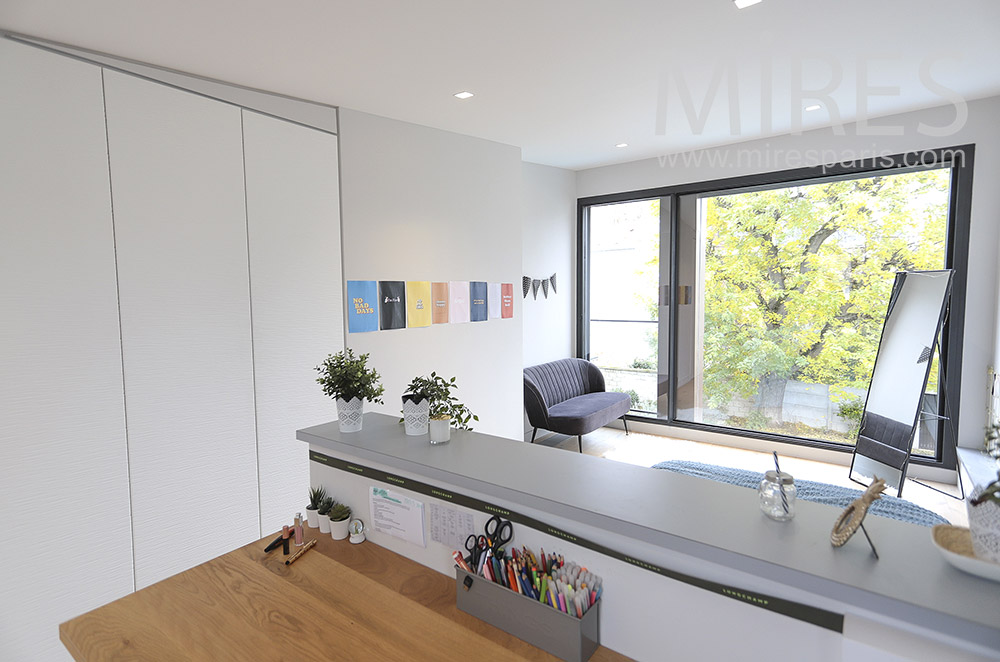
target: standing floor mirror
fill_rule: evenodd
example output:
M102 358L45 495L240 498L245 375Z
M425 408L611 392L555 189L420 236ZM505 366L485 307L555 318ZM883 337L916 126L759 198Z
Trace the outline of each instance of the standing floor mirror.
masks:
M953 271L947 270L897 272L892 290L849 475L852 481L868 486L875 476L882 479L901 496L915 434L921 419L921 409L941 328L944 322L951 290Z

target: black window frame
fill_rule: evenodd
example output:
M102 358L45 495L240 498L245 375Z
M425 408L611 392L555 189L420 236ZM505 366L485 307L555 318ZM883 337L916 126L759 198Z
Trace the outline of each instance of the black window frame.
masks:
M658 198L670 199L669 226L670 283L678 282L677 238L679 227L679 198L685 195L724 194L760 188L812 184L827 180L894 174L919 169L951 167L951 174L945 267L955 270L950 306L940 346L945 378L939 406L943 418L939 422L936 457L911 455L911 464L950 469L957 467L956 451L961 394L962 357L964 334L975 144L965 144L951 147L932 148L876 157L852 162L791 169L579 198L577 202L577 322L576 353L579 358L589 358L589 207ZM671 286L668 305L670 341L668 345L668 413L665 419L629 414L627 419L661 425L853 453L853 447L845 444L680 420L676 418L677 299Z

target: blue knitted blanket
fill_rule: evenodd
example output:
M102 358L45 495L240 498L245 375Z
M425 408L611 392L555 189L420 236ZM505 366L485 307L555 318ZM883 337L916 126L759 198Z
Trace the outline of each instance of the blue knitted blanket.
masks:
M696 477L709 479L748 488L757 488L764 474L747 470L687 461L666 461L655 464L652 468L661 469ZM871 504L868 512L871 514L930 527L939 524L948 524L947 520L932 512L900 498L884 495ZM812 501L843 508L862 495L863 491L834 485L796 479L797 498Z

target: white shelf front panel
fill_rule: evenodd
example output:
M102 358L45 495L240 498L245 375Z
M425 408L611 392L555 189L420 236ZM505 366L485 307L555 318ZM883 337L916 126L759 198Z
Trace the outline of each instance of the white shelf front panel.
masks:
M259 521L249 293L240 108L105 69L105 91L119 271L124 375L130 452L136 581L138 589L205 561L259 537Z
M313 369L329 354L343 349L343 293L341 267L337 137L330 134L245 110L243 114L252 313L262 535L279 529L305 508L309 483L308 461L294 435L303 420L318 424L336 415L335 403L323 394Z
M0 568L0 660L71 660L58 638L57 624L129 593L133 587L127 456L111 207L101 74L101 69L0 38L0 224L0 402L4 403L0 426L0 526L18 541L8 548L8 560Z

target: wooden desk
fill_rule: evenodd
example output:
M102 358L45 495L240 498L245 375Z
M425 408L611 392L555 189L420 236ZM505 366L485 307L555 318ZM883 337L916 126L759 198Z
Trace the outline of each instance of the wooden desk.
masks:
M315 529L307 529L307 540L316 537L319 543L291 566L285 566L281 548L264 555L263 548L274 534L59 625L60 639L77 662L131 661L304 660L457 660L518 660L553 661L557 658L456 609L455 580L369 542L358 545L334 540ZM629 659L602 647L591 659L597 662L615 662Z

